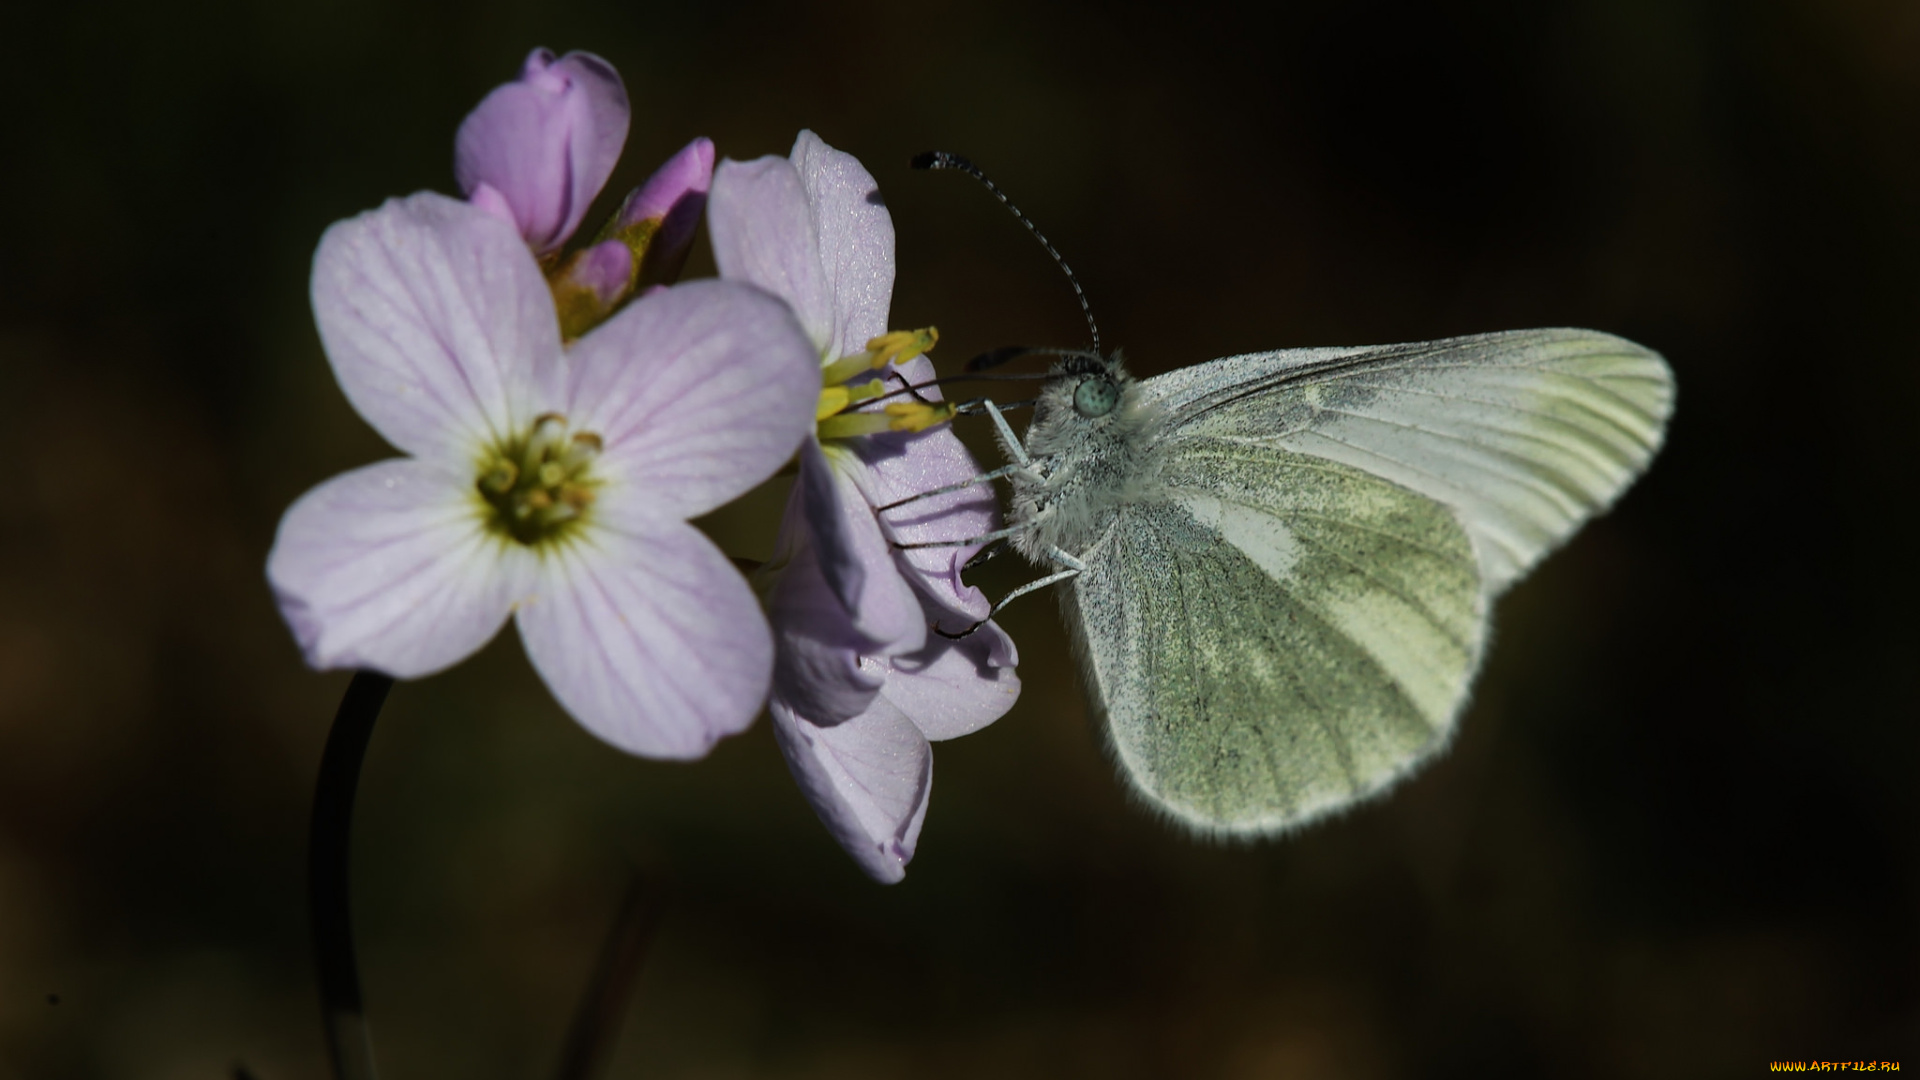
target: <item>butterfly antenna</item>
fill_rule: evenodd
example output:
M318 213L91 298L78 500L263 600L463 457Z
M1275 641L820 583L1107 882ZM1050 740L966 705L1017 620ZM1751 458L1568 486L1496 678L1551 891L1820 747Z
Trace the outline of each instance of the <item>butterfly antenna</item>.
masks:
M966 158L943 151L928 151L915 156L911 162L912 168L928 170L949 169L963 171L984 185L1027 229L1042 245L1066 276L1078 300L1089 327L1095 356L1100 354L1100 335L1087 296L1074 273L1059 252L1038 228L983 171Z

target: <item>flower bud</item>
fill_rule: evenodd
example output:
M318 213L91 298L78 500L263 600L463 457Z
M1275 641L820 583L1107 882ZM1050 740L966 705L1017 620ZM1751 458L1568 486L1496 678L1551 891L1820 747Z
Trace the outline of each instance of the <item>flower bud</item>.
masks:
M698 137L671 158L629 195L602 235L624 241L640 263L636 282L641 286L672 283L678 277L692 245L693 236L704 213L714 167L714 145L708 138Z
M573 52L556 60L552 52L540 47L528 56L519 80L496 87L463 122L456 136L455 177L473 203L512 221L535 252L544 255L558 248L572 235L617 162L628 131L630 109L624 85L614 67L591 53Z
M574 253L553 273L550 282L563 339L569 341L579 338L610 315L627 296L633 280L633 256L624 244L616 240L606 240Z

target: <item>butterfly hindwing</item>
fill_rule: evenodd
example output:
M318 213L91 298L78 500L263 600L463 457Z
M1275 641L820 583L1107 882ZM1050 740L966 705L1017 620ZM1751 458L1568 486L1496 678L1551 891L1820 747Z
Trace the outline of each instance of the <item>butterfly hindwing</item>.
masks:
M1230 834L1269 834L1295 826L1382 789L1444 743L1480 657L1485 601L1471 542L1457 518L1437 502L1354 467L1230 439L1187 438L1164 448L1156 497L1119 508L1065 593L1067 615L1121 768L1148 799L1193 829Z

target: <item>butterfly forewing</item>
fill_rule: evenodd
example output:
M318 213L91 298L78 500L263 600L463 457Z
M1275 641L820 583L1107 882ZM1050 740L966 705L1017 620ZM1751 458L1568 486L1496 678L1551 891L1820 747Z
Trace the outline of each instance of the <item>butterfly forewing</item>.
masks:
M1625 339L1592 331L1555 329L1510 332L1367 349L1297 350L1232 357L1148 380L1143 386L1169 413L1168 439L1221 438L1343 462L1453 507L1468 530L1490 593L1498 593L1611 501L1645 466L1658 446L1674 399L1671 373L1657 354Z
M1120 507L1068 590L1067 613L1122 769L1150 800L1187 825L1206 831L1247 834L1280 832L1381 789L1443 743L1480 657L1484 599L1473 549L1456 516L1434 501L1350 466L1228 438L1190 438L1166 445L1160 468L1161 497Z

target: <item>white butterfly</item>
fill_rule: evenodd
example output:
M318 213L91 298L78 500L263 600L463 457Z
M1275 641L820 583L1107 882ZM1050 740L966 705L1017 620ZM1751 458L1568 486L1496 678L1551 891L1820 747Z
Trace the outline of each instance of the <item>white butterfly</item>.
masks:
M1555 328L1371 348L1292 350L1230 357L1141 381L1097 353L1069 357L1049 374L1023 442L988 404L1012 464L1003 471L1014 489L1006 534L1021 553L1056 573L1031 587L1056 581L1089 691L1122 772L1146 800L1182 824L1208 834L1267 835L1292 829L1381 791L1446 745L1483 657L1492 600L1626 488L1657 451L1675 398L1671 372L1658 354L1613 335Z

